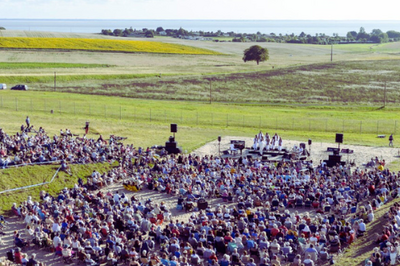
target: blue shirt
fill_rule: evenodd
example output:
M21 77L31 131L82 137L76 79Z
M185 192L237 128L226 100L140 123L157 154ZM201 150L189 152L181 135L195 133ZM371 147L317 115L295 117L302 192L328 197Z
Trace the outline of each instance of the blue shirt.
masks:
M170 266L170 261L167 259L162 258L160 261L161 261L162 265L169 266Z

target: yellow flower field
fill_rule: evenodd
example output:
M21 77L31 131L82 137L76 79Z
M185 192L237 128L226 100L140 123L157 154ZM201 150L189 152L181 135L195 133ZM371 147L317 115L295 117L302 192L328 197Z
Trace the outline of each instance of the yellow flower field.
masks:
M152 53L175 54L211 55L220 54L220 53L214 51L183 45L166 43L162 42L144 41L119 40L101 39L90 39L68 38L39 38L17 37L0 37L0 48L25 49L50 49L73 50L100 51L107 51L139 53Z

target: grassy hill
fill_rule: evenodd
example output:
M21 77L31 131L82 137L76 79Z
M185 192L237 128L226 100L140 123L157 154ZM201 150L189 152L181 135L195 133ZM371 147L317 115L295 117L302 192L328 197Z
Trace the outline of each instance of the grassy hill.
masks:
M59 172L55 179L52 183L32 188L26 189L0 194L0 214L9 211L14 202L18 204L26 200L29 195L35 201L39 200L40 191L44 190L53 195L57 195L64 187L73 187L80 177L84 180L91 174L94 169L102 173L107 171L113 167L109 164L93 164L91 165L71 165L72 177L64 172ZM60 165L46 165L44 166L26 166L18 168L0 169L0 191L29 185L38 184L50 181Z

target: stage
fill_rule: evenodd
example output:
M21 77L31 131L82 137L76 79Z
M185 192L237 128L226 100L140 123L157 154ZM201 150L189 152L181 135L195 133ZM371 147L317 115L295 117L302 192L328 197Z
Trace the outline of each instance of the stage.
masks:
M288 150L287 148L283 148L281 151L277 150L264 150L261 155L259 150L255 150L249 147L245 147L242 149L237 149L233 151L230 149L221 151L221 158L228 158L239 159L240 157L245 158L257 159L266 162L275 162L295 160L295 161L299 160L304 161L308 159L308 155L309 153L307 149L303 155L300 155Z

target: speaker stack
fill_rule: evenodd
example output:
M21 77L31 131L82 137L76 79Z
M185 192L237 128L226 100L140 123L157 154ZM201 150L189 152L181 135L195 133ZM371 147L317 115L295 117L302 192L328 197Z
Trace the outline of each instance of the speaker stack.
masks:
M332 167L338 165L336 164L345 165L345 161L341 161L342 155L340 155L340 144L343 143L343 134L341 133L336 133L335 140L336 143L338 143L338 147L337 149L333 149L333 154L331 155L329 155L329 159L324 161L326 162L328 167Z
M343 143L343 134L339 133L336 133L335 142L338 143Z
M170 154L176 154L181 153L181 150L177 147L177 143L175 140L175 133L177 133L177 124L172 124L171 123L170 128L171 133L174 133L174 135L169 137L169 139L165 144L165 150Z

